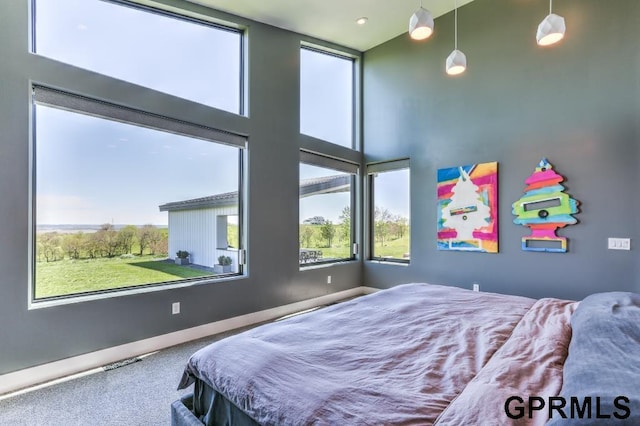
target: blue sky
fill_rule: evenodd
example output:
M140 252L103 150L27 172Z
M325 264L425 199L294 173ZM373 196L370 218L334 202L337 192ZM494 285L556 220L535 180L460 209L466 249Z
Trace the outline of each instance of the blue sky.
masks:
M409 218L409 169L376 174L376 192L375 197L376 205L386 208L394 215L399 215ZM321 216L335 223L340 223L339 217L343 208L350 204L350 194L346 193L324 194L300 199L300 221L316 216ZM300 168L300 175L301 179L340 175L345 173L301 163Z
M351 148L352 144L353 66L353 61L304 49L301 49L300 95L301 99L300 114L300 132L309 135Z
M158 206L164 203L200 197L237 189L238 163L238 148L181 136L42 106L38 106L36 114L37 154L36 172L37 178L37 223L42 224L96 224L107 223L139 225L149 223L160 225L167 223L167 213L159 211Z
M299 218L301 223L305 220L317 216L322 216L325 220L329 220L336 224L341 222L339 217L344 207L350 206L350 196L348 192L339 192L341 193L324 194L301 198L299 204ZM300 164L300 180L314 178L341 175L347 175L345 173L306 164Z
M36 110L36 128L37 224L147 224L167 225L167 213L158 211L159 204L237 190L238 149L218 144L50 108L39 105ZM239 35L102 1L92 0L36 1L36 53L67 63L235 113L239 111ZM301 50L301 132L350 147L351 133L352 61ZM318 214L335 222L348 200L346 193L306 199L299 221ZM407 206L397 182L390 185L385 204ZM312 176L302 170L301 179ZM409 211L396 211L407 216Z
M36 50L39 54L94 71L232 112L239 112L238 88L240 84L239 53L240 34L218 30L205 25L200 25L103 1L93 0L38 0L36 4Z
M404 169L388 172L378 173L375 178L375 204L380 207L385 208L393 215L398 215L409 218L410 200L409 194L410 190L410 178L409 169Z

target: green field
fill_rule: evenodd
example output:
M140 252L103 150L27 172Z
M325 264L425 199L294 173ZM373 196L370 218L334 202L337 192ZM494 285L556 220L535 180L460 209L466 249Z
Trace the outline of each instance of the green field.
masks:
M35 273L36 288L35 293L35 298L41 298L120 288L125 287L172 281L183 279L209 276L214 275L209 272L169 263L150 255L128 258L105 258L74 260L67 259L54 262L37 262Z
M407 234L401 238L389 240L385 241L384 246L380 242L376 242L373 255L378 258L382 257L387 258L405 259L409 259L409 257L405 257L405 254L409 254L410 246L409 235Z
M312 225L300 224L300 248L320 250L322 253L322 260L350 258L351 249L350 244L341 234L339 225L335 225L335 235L330 246L327 239L322 238L321 233L321 229L322 225ZM390 236L383 242L376 241L374 249L374 253L375 257L380 257L402 259L410 259L404 255L409 254L410 246L410 233L408 230L402 237ZM305 239L305 231L309 233Z
M402 259L407 259L409 258L404 256L409 252L409 237L405 235L405 237L385 242L384 246L380 243L375 243L375 256L380 257ZM342 245L334 246L329 248L325 247L317 247L317 249L322 251L324 258L349 258L349 247Z
M215 275L211 272L187 266L180 266L167 260L167 230L153 227L144 227L148 231L156 233L155 245L145 245L141 250L141 244L133 236L128 245L120 241L127 227L120 231L108 229L91 234L60 234L55 232L38 234L37 262L35 262L35 295L36 299L154 284ZM348 228L338 225L300 225L300 248L322 251L322 257L317 261L326 261L334 259L347 259L351 257L351 248ZM376 240L373 256L377 258L408 259L410 233L407 229L401 237L398 233L387 232L383 243ZM230 225L230 244L237 246L238 225ZM129 227L133 234L135 227ZM146 254L129 254L142 252Z

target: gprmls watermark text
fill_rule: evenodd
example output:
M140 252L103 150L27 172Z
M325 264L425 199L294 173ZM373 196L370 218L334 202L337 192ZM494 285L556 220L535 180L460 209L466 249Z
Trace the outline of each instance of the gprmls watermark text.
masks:
M581 398L572 396L568 399L564 397L556 396L547 397L531 396L525 398L518 396L511 396L505 401L504 409L507 416L512 419L520 419L525 417L532 419L535 411L548 410L548 415L550 419L554 418L591 419L626 419L632 414L629 405L630 401L628 397L624 396L618 396L613 399L613 410L609 412L603 407L601 407L601 401L606 402L600 397L591 397L589 396ZM608 403L603 406L609 406Z

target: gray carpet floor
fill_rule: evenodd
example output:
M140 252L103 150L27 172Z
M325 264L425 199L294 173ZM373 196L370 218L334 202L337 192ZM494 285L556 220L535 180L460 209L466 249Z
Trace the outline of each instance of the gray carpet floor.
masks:
M63 426L80 425L170 425L170 404L192 390L192 387L182 391L176 390L185 365L191 354L210 343L239 331L225 333L172 347L146 357L140 361L108 371L103 371L5 399L0 400L0 426L29 425Z

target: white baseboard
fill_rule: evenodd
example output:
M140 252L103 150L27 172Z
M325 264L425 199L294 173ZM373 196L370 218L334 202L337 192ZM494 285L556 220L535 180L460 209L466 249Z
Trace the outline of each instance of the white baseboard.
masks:
M39 384L100 367L117 361L142 355L189 341L279 318L283 316L335 302L359 295L373 293L378 289L367 287L358 287L351 289L326 295L278 307L239 316L207 324L101 350L5 374L0 376L0 395L5 394Z

